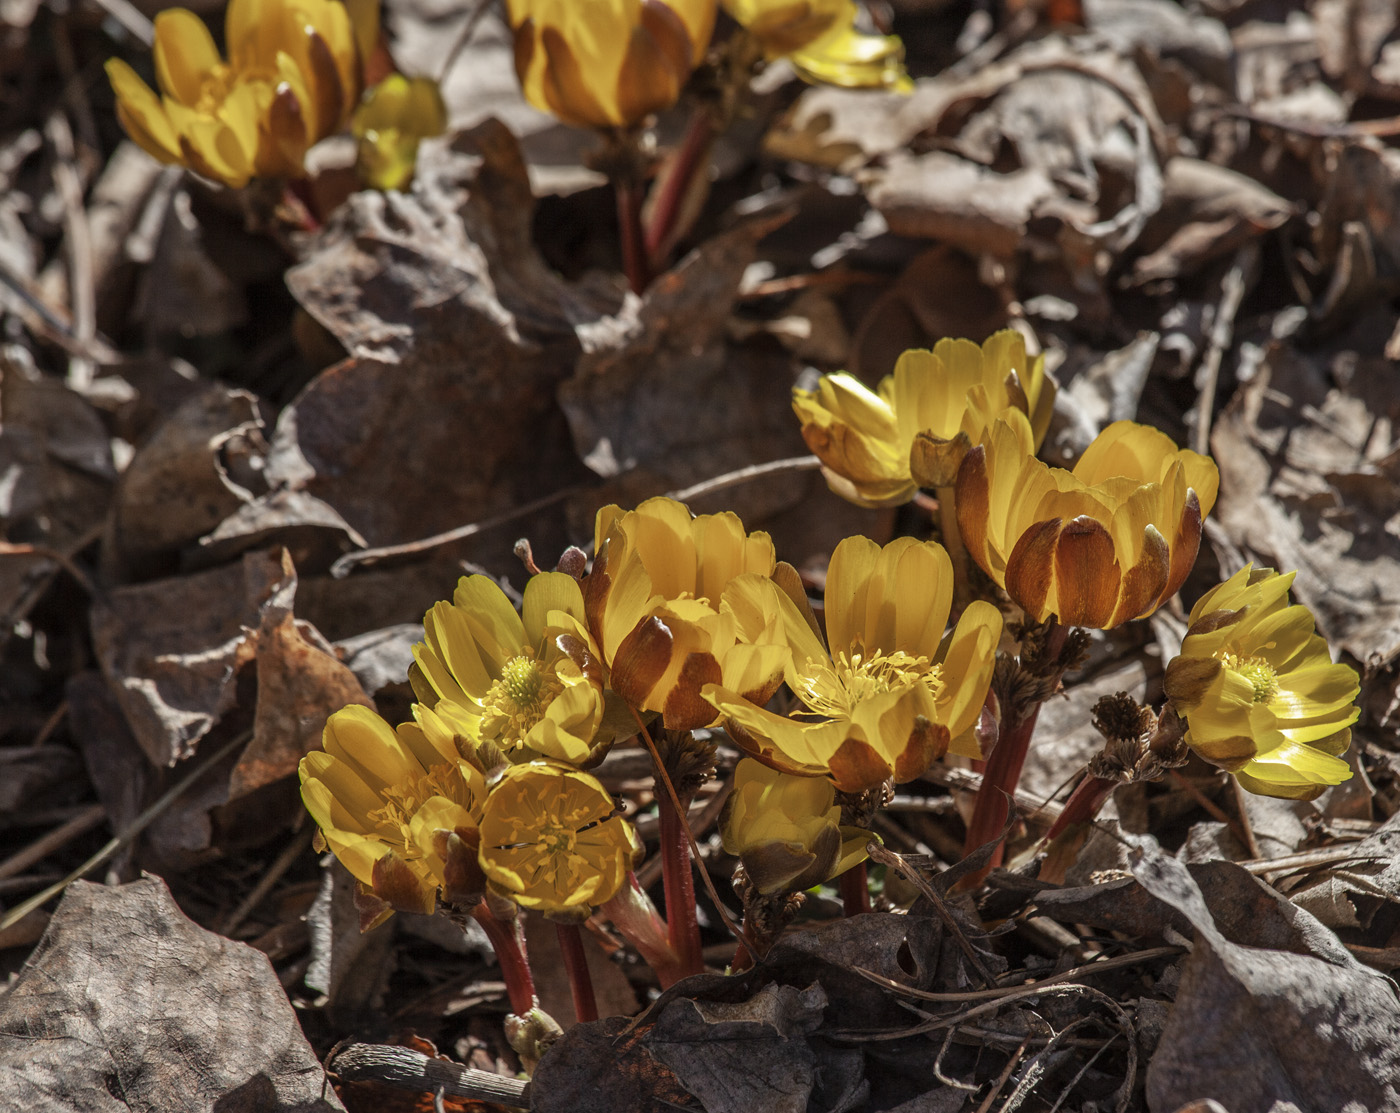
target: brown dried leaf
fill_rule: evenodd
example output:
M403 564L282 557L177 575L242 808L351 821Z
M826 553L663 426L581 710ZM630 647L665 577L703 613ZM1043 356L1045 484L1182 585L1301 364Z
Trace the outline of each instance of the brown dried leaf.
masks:
M203 930L184 917L159 878L147 878L115 889L79 881L69 888L40 945L0 1002L0 1105L29 1111L116 1110L180 1113L192 1109L217 1109L222 1113L311 1113L342 1108L333 1098L322 1098L323 1075L271 966L261 952Z

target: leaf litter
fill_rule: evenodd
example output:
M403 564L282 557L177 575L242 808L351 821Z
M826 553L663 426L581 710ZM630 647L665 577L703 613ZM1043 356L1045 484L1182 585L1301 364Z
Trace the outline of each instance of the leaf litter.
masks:
M1145 1110L1168 1113L1399 1109L1394 972L1400 965L1395 817L1400 811L1400 578L1397 499L1400 48L1391 4L1353 0L1277 5L1124 0L1043 6L889 3L917 83L908 97L774 81L724 150L677 259L640 298L622 284L610 203L578 133L528 108L512 82L509 29L487 12L450 69L451 134L425 142L411 193L352 193L318 231L274 231L227 192L154 164L119 136L106 86L88 79L155 11L0 4L0 306L0 609L0 832L2 1104L35 1109L390 1109L388 1091L350 1079L355 1047L399 1048L403 1103L468 1108L471 1069L501 1080L493 1100L543 1110ZM928 507L866 512L836 500L810 471L778 467L741 482L708 481L805 452L787 401L804 373L850 368L873 385L903 349L1011 324L1045 353L1063 388L1045 454L1071 460L1108 421L1146 420L1218 461L1222 490L1186 600L1249 560L1287 570L1335 652L1363 673L1351 781L1308 803L1239 799L1219 772L1196 758L1158 783L1121 787L1057 885L1018 862L1048 828L1065 782L1098 745L1087 711L1100 694L1154 698L1186 626L1184 608L1095 639L1089 662L1044 714L1009 839L1011 867L957 891L969 773L954 769L907 784L886 819L876 913L843 920L829 889L812 894L795 926L747 973L699 975L664 991L604 923L583 934L589 962L612 979L602 1020L568 1026L525 1085L501 1028L507 988L473 925L404 916L361 936L349 875L314 850L293 774L330 712L356 702L402 720L414 696L404 679L423 613L464 570L483 571L517 594L526 579L514 543L526 536L541 567L589 536L596 508L701 485L697 509L736 509L818 588L839 538L929 532ZM388 33L429 72L463 13L409 0L389 5ZM645 755L620 745L595 771L632 816L652 805ZM733 864L709 831L720 809L704 794L691 819L722 901ZM723 970L734 943L706 904L707 965ZM540 987L567 1025L567 982ZM678 143L679 121L662 117L662 145Z

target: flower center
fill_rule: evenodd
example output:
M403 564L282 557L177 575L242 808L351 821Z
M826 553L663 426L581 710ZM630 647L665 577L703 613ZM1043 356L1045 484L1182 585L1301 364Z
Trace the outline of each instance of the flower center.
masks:
M520 744L532 728L544 718L549 705L564 687L558 677L527 652L511 659L503 666L500 678L492 685L482 702L483 712L481 735L506 748L512 748Z
M1223 663L1246 680L1253 688L1253 703L1263 703L1274 697L1280 690L1275 670L1268 662L1258 657L1240 657L1228 653L1223 656Z
M859 704L886 693L908 690L920 685L926 686L935 699L942 690L941 667L920 656L912 656L902 651L885 654L878 652L867 654L857 648L849 654L840 651L830 663L816 659L807 662L803 670L804 679L797 693L813 714L835 719L850 719Z
M429 798L440 795L465 806L470 807L470 793L456 765L445 763L434 766L426 772L393 785L386 786L382 791L383 805L369 812L367 817L376 824L382 837L402 845L409 860L421 856L411 835L411 821L418 808Z
M213 114L223 105L232 89L234 82L234 74L231 67L226 63L220 62L202 76L200 84L200 93L194 108L197 112L204 114Z

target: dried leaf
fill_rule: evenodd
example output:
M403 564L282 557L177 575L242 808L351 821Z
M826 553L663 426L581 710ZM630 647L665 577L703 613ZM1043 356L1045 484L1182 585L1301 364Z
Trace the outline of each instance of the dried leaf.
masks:
M338 1101L322 1096L323 1074L272 969L261 952L203 930L184 917L159 878L148 878L114 889L79 881L69 888L36 951L0 1003L0 1103L33 1112L119 1109L179 1113L192 1109L217 1109L222 1113L307 1112L340 1109Z

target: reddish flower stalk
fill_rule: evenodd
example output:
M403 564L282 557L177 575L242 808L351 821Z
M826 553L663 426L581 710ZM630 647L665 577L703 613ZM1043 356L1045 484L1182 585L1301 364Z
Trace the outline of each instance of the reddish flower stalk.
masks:
M663 881L670 944L677 957L677 964L685 976L702 972L703 964L689 842L684 819L668 792L659 792L657 796ZM660 782L665 772L658 769L657 778Z
M492 914L484 900L472 909L471 914L483 928L491 942L502 971L513 1013L520 1016L528 1014L537 1003L532 976L525 947L522 927L519 916L505 922Z
M1061 813L1045 836L1044 842L1048 843L1075 825L1092 822L1116 787L1122 783L1120 779L1099 777L1086 773L1067 801Z
M862 861L851 867L840 875L838 883L844 910L844 914L847 918L872 911L866 862Z
M598 1019L598 1009L579 926L578 924L556 923L556 931L561 950L563 963L570 985L576 1020L581 1023Z
M625 179L620 176L614 178L620 233L620 240L624 271L632 291L639 295L643 294L650 282L650 269L642 220L643 194L641 183L634 178Z
M694 188L697 176L709 170L709 155L717 130L713 111L707 104L700 104L692 112L684 138L663 178L659 183L645 237L648 262L657 270L663 269L666 261L661 254L670 244Z
M610 920L618 932L634 946L642 957L654 970L663 989L668 988L685 975L670 944L668 927L638 883L635 874L629 871L627 882L618 893L600 908L600 912Z
M965 840L964 853L969 854L996 837L1006 824L1041 706L1040 702L1017 705L1005 700L1002 704L1002 718L996 744L986 759L983 778ZM1042 674L1047 667L1051 670L1044 687L1047 692L1054 692L1063 667L1058 664L1070 628L1054 622L1047 634L1044 651L1040 658ZM998 845L984 868L963 878L957 887L964 891L980 884L991 870L1003 862L1005 845Z

